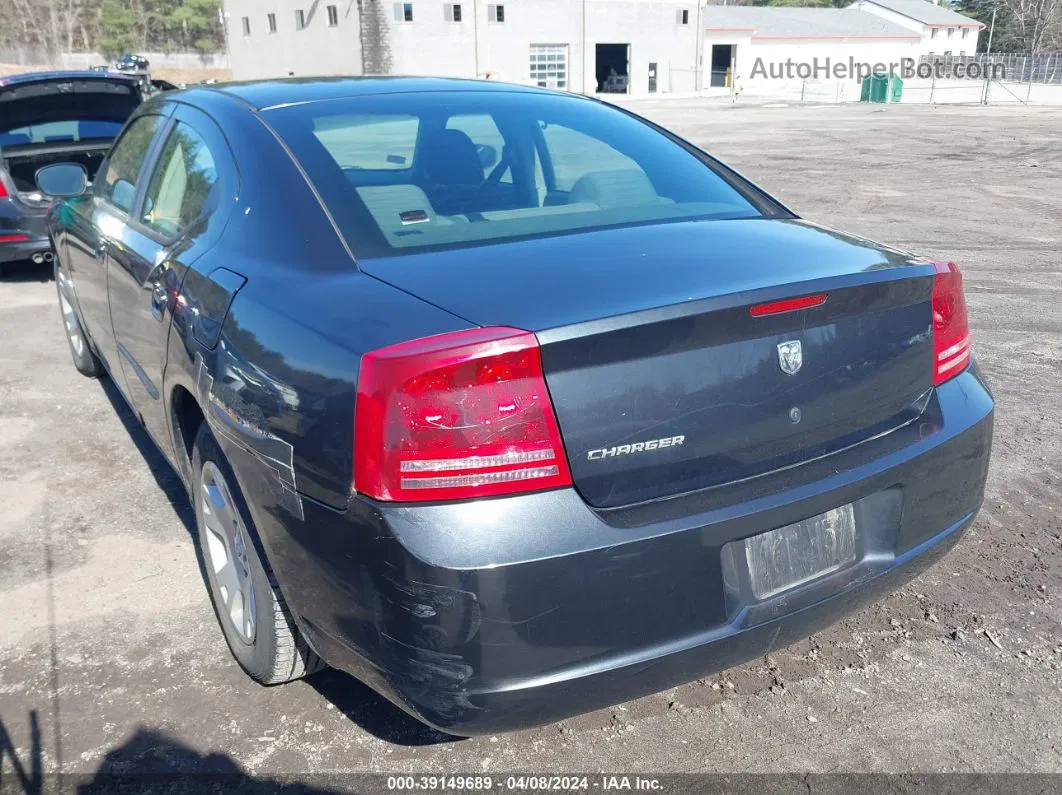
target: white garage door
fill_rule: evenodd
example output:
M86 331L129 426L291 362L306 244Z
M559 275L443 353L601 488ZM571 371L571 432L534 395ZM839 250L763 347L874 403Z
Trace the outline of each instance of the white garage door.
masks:
M532 83L540 87L568 90L568 75L567 64L568 44L531 44L530 49L530 76Z

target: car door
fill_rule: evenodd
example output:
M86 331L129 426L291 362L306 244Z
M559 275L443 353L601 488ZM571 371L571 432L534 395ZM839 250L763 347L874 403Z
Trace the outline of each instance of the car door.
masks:
M138 117L130 123L119 137L98 174L91 190L84 195L67 203L62 218L65 231L63 264L72 281L78 304L89 335L98 353L117 380L121 381L110 315L108 293L107 250L111 240L119 237L132 207L141 170L166 120L164 115L151 113Z
M184 105L178 106L164 131L136 200L135 208L123 226L120 237L109 246L109 300L117 350L124 374L127 396L151 435L167 453L172 453L162 387L172 308L187 269L216 242L235 197L235 167L221 131L206 114Z

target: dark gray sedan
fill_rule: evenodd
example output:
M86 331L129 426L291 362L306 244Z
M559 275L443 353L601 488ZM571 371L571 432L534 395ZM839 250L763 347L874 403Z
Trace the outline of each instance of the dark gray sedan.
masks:
M70 197L54 210L57 286L75 365L85 375L109 373L194 500L207 589L233 656L255 680L274 685L331 665L353 674L424 721L458 735L502 731L556 719L673 686L769 652L808 635L914 576L956 544L981 506L992 438L993 401L973 358L961 275L954 263L930 261L808 222L693 145L631 114L587 98L497 83L399 78L291 81L193 89L146 101L126 127L90 191L78 166L54 165L37 176L50 195Z
M95 72L56 71L0 77L0 276L7 263L24 260L50 264L53 255L45 224L50 201L36 189L35 175L42 167L55 163L77 163L83 165L89 178L93 177L117 134L143 98L136 77Z

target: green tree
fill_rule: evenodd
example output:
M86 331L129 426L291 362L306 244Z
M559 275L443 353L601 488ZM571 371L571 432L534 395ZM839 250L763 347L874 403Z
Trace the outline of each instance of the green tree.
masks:
M185 0L174 4L170 11L165 17L165 24L171 35L181 42L182 48L207 52L219 49L219 20L220 0Z
M136 17L131 6L122 0L103 0L100 10L99 23L99 31L96 44L100 51L107 55L113 55L128 51L133 48L136 42L135 30L136 24Z

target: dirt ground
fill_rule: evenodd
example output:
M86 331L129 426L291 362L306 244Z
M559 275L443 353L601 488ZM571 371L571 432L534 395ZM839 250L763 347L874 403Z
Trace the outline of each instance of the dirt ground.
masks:
M83 380L71 365L49 276L27 265L0 284L0 787L37 771L74 773L241 769L262 778L334 771L499 772L635 771L756 772L909 771L1062 772L1062 423L1062 110L1020 108L864 106L729 109L693 100L662 100L628 104L717 154L808 218L963 265L977 355L998 399L994 455L986 502L972 529L947 559L887 600L770 657L640 700L523 733L453 742L421 727L355 681L333 672L270 690L251 683L231 660L208 603L190 542L191 512L175 477L124 409L109 383Z

